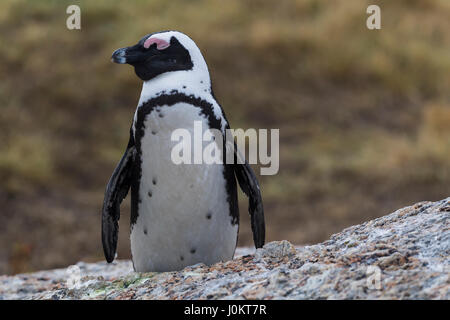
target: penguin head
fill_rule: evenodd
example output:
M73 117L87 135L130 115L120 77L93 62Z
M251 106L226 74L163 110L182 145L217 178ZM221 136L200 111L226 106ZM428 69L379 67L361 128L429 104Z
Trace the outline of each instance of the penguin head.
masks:
M146 35L135 45L118 49L112 54L112 61L119 64L129 64L134 67L136 75L144 81L148 81L162 74L186 71L191 71L195 73L204 72L209 75L206 63L199 49L193 40L183 33L176 31L165 31Z

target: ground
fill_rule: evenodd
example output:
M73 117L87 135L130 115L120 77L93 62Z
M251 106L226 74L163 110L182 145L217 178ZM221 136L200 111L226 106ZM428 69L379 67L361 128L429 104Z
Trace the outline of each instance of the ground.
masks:
M117 261L112 264L100 263L79 263L74 267L13 276L0 276L0 299L450 299L450 198L435 202L424 202L400 209L389 215L348 228L332 236L329 240L315 245L295 247L287 241L270 242L260 249L240 248L234 260L209 266L202 264L187 267L179 272L145 273L133 273L130 261Z

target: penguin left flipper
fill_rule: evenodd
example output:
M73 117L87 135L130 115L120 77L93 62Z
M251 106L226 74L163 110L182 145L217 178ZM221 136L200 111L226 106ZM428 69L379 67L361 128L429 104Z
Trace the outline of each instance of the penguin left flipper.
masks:
M118 238L118 231L119 227L118 222L120 218L120 205L122 201L126 196L131 185L131 179L133 168L133 164L136 151L134 143L133 135L131 132L129 142L127 148L122 157L119 163L115 169L110 179L106 189L102 211L102 241L105 257L108 263L111 263L114 259L116 251Z
M265 244L265 226L263 204L259 184L257 179L252 169L246 160L242 158L236 145L234 148L235 152L235 174L242 190L246 194L249 199L249 213L251 217L251 225L255 247L260 248ZM236 159L240 159L240 161L236 161Z

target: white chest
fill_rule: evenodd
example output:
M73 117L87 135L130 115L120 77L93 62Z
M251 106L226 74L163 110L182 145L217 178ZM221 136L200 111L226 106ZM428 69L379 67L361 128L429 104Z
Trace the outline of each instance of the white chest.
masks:
M219 261L232 259L236 245L238 226L231 224L230 209L227 200L226 185L223 173L223 166L218 164L175 164L171 159L172 148L179 142L171 141L172 132L176 129L183 128L194 134L194 121L202 121L204 130L208 129L208 121L198 108L186 103L178 103L172 106L159 107L148 115L144 121L145 133L141 140L142 175L139 187L140 202L138 206L138 216L131 233L131 246L135 271L161 271L178 270L186 266L200 262L211 264Z

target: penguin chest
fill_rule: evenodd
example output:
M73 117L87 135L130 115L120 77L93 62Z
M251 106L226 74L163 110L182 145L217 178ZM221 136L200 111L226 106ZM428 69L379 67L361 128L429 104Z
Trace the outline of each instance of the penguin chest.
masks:
M186 266L202 262L208 264L232 259L236 245L238 228L237 224L233 225L224 175L224 168L222 164L202 164L174 163L172 154L176 145L188 142L179 140L172 141L173 130L182 129L190 134L191 159L194 159L194 122L201 122L203 131L208 130L208 121L199 108L186 103L178 103L171 106L159 106L146 116L144 122L144 133L141 139L141 174L138 193L139 197L136 222L131 227L131 247L135 271L164 271L179 270Z

